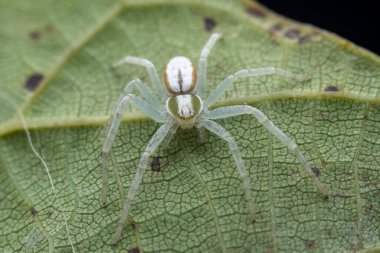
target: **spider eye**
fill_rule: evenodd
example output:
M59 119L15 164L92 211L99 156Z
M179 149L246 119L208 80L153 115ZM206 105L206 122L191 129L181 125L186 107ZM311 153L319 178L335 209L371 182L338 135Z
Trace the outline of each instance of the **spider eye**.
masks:
M164 73L164 83L166 88L170 93L174 95L189 94L193 93L196 85L197 77L196 69L188 58L182 56L178 56L171 59L168 64Z

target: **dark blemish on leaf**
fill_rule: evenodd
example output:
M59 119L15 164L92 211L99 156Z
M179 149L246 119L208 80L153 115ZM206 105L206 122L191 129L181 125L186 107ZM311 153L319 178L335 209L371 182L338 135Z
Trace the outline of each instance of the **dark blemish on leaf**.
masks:
M53 213L52 209L51 211L50 209L47 213L48 217L51 217Z
M283 26L280 24L276 24L272 26L271 26L268 31L269 31L270 34L273 34L279 32L283 29Z
M311 35L305 35L300 37L299 36L298 43L301 44L305 44L311 41Z
M129 250L128 249L128 253L140 253L140 252L139 248L133 248Z
M315 167L311 167L312 170L314 174L318 177L321 173L319 168Z
M325 229L325 234L330 237L331 237L332 233L332 230L330 229Z
M43 34L51 34L55 30L53 26L49 24L40 30L41 31L36 30L29 32L28 37L33 41L37 41L41 39Z
M300 35L300 31L296 29L291 29L287 31L286 30L285 36L290 39L294 39L299 37Z
M245 9L247 10L246 11L253 16L254 16L261 19L266 18L267 15L264 11L254 7L249 7Z
M138 224L137 223L133 221L131 224L131 226L133 230L137 230L138 226Z
M339 88L337 86L329 85L331 86L327 86L324 90L326 92L335 92L339 91Z
M213 18L209 17L205 17L204 20L204 27L206 31L212 31L215 27L217 24L215 20Z
M316 245L315 240L306 240L305 243L306 248L311 249L315 249L316 247Z
M38 31L33 31L29 33L29 38L33 41L38 41L41 37L41 33Z
M157 157L153 157L153 159L151 163L151 170L154 172L160 172L164 167L165 169L166 165L164 162L164 157L158 156Z
M44 30L47 34L49 34L53 32L54 32L55 29L54 28L52 25L47 25Z
M34 91L39 85L43 79L45 77L42 74L38 73L32 73L27 79L24 85L25 88L30 91Z
M32 216L35 217L38 213L38 211L34 208L36 207L32 207L30 210Z

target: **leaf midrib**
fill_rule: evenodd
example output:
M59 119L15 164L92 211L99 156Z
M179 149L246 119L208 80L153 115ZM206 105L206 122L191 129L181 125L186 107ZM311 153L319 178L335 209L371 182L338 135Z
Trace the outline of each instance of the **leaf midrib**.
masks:
M299 93L288 91L290 92L282 92L253 96L242 98L226 100L225 102L215 104L214 108L233 105L246 104L254 105L258 103L273 101L296 99L318 100L327 99L336 99L369 104L374 105L380 105L380 98L368 98L360 96L341 93L319 92L299 92ZM28 129L38 130L49 129L69 128L78 127L89 126L91 127L104 126L108 123L110 115L105 115L101 116L91 116L79 117L63 118L43 119L39 118L35 119L27 120ZM21 121L16 117L0 125L0 137L6 136L24 130ZM150 120L146 115L141 112L132 112L124 114L123 123Z

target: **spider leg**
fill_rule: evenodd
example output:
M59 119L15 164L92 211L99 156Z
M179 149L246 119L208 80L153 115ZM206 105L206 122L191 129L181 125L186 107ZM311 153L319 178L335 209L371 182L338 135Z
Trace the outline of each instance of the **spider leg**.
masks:
M137 171L131 184L125 201L124 207L120 215L120 221L118 222L118 226L113 236L112 240L115 245L121 238L122 231L127 219L130 210L130 206L138 190L140 184L142 180L142 177L147 166L149 158L149 156L153 153L168 134L173 134L170 130L174 127L172 123L168 123L163 125L158 129L149 142L144 151L141 157Z
M253 201L252 193L250 187L250 179L247 172L244 162L241 156L236 142L234 139L222 126L215 122L210 120L205 120L202 125L207 129L223 139L228 142L229 147L231 153L233 157L241 178L243 182L243 186L245 194L246 199L248 203L250 211L250 217L254 222L256 219L256 214Z
M132 94L127 93L132 89L134 85L143 83L139 80L133 80L126 86L122 94L117 103L116 109L110 119L107 129L106 133L106 137L103 145L101 154L102 162L102 176L103 186L101 196L101 200L104 205L107 201L108 187L108 180L109 176L108 169L108 160L111 148L122 118L125 109L129 102L132 102L136 107L142 111L148 116L154 120L158 122L162 122L163 120L159 112L156 111L154 107L144 100Z
M206 80L207 68L207 58L211 50L214 46L217 41L222 37L222 35L218 33L213 33L203 48L201 52L198 68L199 68L199 73L196 86L197 88L197 94L202 97Z
M254 107L246 105L240 105L235 106L230 106L218 108L214 110L209 112L208 117L210 119L218 119L247 114L253 114L256 118L262 125L285 145L296 157L299 161L304 167L307 173L314 182L318 190L323 197L327 199L328 194L324 186L316 176L313 172L311 167L298 147L291 139L278 128L267 118L265 114L258 109Z
M235 80L239 77L250 77L270 75L276 74L277 75L302 81L306 79L304 75L298 75L284 70L280 68L272 67L267 67L265 68L247 69L241 70L229 76L220 83L204 102L204 107L207 108L216 102L220 97Z
M205 133L204 126L203 128L202 126L198 128L199 133L200 141L202 144L205 140Z
M168 147L174 136L174 135L176 132L178 128L179 127L175 125L175 126L172 127L169 132L167 138L166 138L162 141L161 146L162 147L165 149Z
M131 89L135 86L146 99L149 105L150 105L157 110L161 111L162 105L158 99L156 95L154 95L144 82L143 83L140 79L136 79L126 85L128 86L124 88L123 94L129 94Z
M156 90L160 93L160 97L162 100L168 96L168 94L160 80L159 80L156 69L153 63L150 61L146 59L132 56L126 56L121 59L113 64L112 67L117 67L126 63L142 66L146 68L148 72L153 85L154 85Z

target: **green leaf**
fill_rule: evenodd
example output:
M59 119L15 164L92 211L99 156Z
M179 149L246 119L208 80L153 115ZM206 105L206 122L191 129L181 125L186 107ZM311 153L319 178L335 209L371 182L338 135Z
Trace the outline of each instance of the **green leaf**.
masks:
M64 1L42 0L38 1L0 1L0 138L0 248L5 252L71 252L70 237L76 252L346 252L363 250L380 251L380 109L379 104L380 82L380 62L378 57L332 34L282 18L252 1L134 0L123 2L99 0L87 1L68 0ZM116 228L123 199L134 175L142 150L159 125L131 107L126 115L114 143L108 204L104 207L100 204L101 178L100 151L104 138L104 129L115 102L128 81L138 77L150 84L146 70L135 66L123 66L116 70L111 69L111 64L125 55L135 55L151 60L161 73L170 57L184 54L197 63L200 52L212 31L223 32L223 38L210 53L207 83L207 93L229 74L244 68L274 66L309 76L308 82L297 82L277 77L239 79L226 93L218 105L250 104L259 108L281 129L299 145L306 158L317 170L330 195L327 201L319 197L315 187L293 155L250 116L236 117L218 121L236 138L249 171L257 212L257 223L248 222L248 207L243 194L242 183L226 144L210 133L206 133L205 142L201 144L196 130L178 132L167 148L160 148L151 159L161 166L158 172L147 169L139 192L132 205L130 224L125 227L122 240L113 247L111 237ZM44 166L30 148L16 109L25 115L33 143L48 167L57 192L56 198ZM121 183L114 180L113 173L120 173Z

